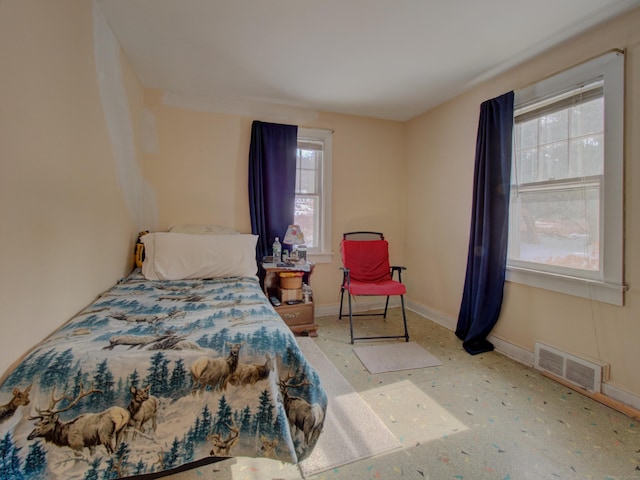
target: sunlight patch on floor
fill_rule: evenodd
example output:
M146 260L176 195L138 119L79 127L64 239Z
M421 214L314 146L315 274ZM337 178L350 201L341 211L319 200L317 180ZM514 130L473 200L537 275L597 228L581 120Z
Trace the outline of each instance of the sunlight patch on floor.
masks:
M297 466L273 460L265 459L243 457L237 459L236 463L231 467L231 471L233 480L259 480L267 478L288 480L301 479L301 475Z
M362 397L400 441L404 447L409 447L417 444L439 439L468 430L468 427L435 401L415 384L408 380L404 380L392 384L383 386L360 393Z
M295 465L265 458L236 457L238 458L231 458L209 465L199 467L167 477L173 480L198 480L214 478L218 480L261 480L265 479L300 480L303 478L300 473L299 468Z

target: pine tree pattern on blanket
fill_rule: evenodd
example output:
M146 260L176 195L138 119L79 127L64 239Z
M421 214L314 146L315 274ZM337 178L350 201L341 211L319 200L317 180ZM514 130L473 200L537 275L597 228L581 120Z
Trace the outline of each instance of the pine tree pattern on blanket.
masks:
M147 281L137 270L117 284L33 349L6 377L0 388L0 477L5 478L49 479L88 478L129 478L170 470L213 456L237 456L266 457L296 464L310 454L322 429L328 399L317 374L304 357L291 332L266 299L256 277L233 277L209 280ZM297 408L292 408L292 398L297 399Z

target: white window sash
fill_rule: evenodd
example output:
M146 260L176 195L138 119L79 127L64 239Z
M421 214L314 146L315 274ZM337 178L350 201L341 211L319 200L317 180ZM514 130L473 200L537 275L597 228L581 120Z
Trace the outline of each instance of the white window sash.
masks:
M321 195L320 196L320 212L319 225L321 234L318 243L317 247L309 249L307 253L308 258L315 263L328 263L332 262L331 242L331 226L332 222L331 218L332 208L331 190L332 168L332 130L304 128L298 127L298 138L302 139L319 140L323 142L323 154L320 184Z
M604 174L603 190L604 218L601 227L601 244L602 280L598 281L539 271L508 264L506 275L507 281L560 292L616 305L624 305L624 293L626 289L623 276L624 258L624 218L623 214L624 160L624 54L620 51L612 51L515 92L514 110L521 109L555 95L587 84L598 78L604 78L605 121Z

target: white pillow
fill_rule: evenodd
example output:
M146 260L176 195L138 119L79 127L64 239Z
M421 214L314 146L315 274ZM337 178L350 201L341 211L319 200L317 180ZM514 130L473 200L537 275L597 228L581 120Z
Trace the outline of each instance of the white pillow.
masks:
M230 227L215 225L184 224L179 225L170 226L168 230L169 232L178 233L197 234L220 235L235 235L240 233L238 231Z
M235 276L253 276L257 275L256 250L257 236L248 234L226 235L199 235L165 232L158 232L144 235L141 239L145 247L145 257L142 267L142 273L148 280L170 280L215 278Z

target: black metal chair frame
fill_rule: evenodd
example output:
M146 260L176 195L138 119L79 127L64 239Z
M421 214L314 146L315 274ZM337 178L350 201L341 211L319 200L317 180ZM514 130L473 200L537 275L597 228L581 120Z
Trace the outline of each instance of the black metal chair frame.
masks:
M404 335L380 336L354 337L353 326L353 317L358 316L381 316L386 320L390 296L387 296L383 313L353 313L352 304L352 295L348 293L349 320L350 324L351 345L356 340L366 340L387 339L404 338L405 342L409 342L409 336L405 309L404 296L399 294L401 304L404 327ZM382 232L364 231L357 231L355 232L348 232L343 234L343 239L360 240L384 240L384 236ZM342 267L343 275L343 280L341 286L341 291L339 319L342 319L343 313L343 301L345 290L348 290L351 282L349 269ZM403 266L390 266L391 279L393 280L394 273L398 273L398 282L402 283L402 271L407 269Z

